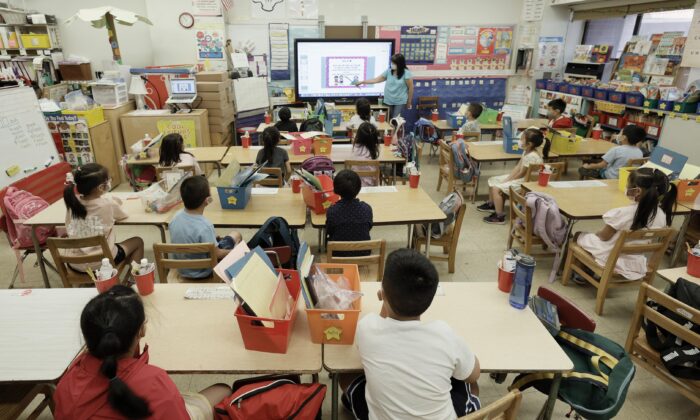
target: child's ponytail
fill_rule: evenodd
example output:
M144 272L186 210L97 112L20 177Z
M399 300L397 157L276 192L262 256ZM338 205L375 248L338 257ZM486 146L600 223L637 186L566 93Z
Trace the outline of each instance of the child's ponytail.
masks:
M99 164L94 163L90 163L77 168L71 173L66 174L66 180L63 195L64 201L73 218L81 219L85 219L87 215L87 209L80 201L76 193L82 196L88 195L96 188L105 183L110 179L106 168Z
M673 214L676 205L677 195L677 188L676 184L670 182L667 176L662 172L658 170L654 170L655 180L655 184L656 184L660 194L660 200L659 207L664 211L666 218L666 225L671 226Z
M639 188L641 192L638 202L638 206L631 226L631 230L646 229L656 216L659 207L664 211L666 219L665 221L667 226L671 226L674 204L675 206L677 191L676 186L670 182L667 176L662 172L656 169L648 168L639 168L630 174L628 182L628 188Z

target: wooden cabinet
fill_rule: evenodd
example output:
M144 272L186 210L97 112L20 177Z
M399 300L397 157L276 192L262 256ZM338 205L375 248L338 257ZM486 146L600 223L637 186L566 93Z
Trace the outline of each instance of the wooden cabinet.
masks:
M90 139L95 162L101 164L107 168L112 179L112 185L116 186L121 183L122 179L119 163L119 157L115 154L112 130L109 122L106 121L89 128Z
M181 129L185 130L190 134L182 136L185 138L186 147L203 147L211 145L210 136L208 111L205 109L196 109L189 113L171 113L167 110L163 110L143 111L139 110L133 111L123 114L120 118L121 122L124 144L127 153L130 153L130 146L140 140L147 133L153 138L159 134L159 122L162 125L169 125L175 129ZM188 144L188 138L190 142L195 144Z
M125 148L120 120L121 116L135 109L134 101L130 101L124 104L116 106L103 106L104 116L105 118L110 124L115 154L118 159L123 155L128 153Z

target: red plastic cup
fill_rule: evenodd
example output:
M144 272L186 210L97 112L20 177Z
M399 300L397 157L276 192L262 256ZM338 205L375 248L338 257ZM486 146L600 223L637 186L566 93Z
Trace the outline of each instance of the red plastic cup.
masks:
M301 179L297 178L292 178L291 181L291 185L293 193L300 193L301 189L301 183L302 183Z
M113 275L111 278L104 280L96 280L95 283L96 288L100 294L106 292L114 286L119 283L118 273L116 269L113 269Z
M500 267L498 267L498 289L503 292L510 293L512 287L514 272L509 272L505 271Z
M601 138L603 131L604 130L598 129L593 129L591 133L593 139L601 139Z
M267 113L264 117L264 123L266 124L270 124L271 122L271 116L268 114Z
M692 276L696 277L700 277L700 257L694 255L690 252L688 252L687 263L687 273Z
M134 277L139 294L143 296L146 296L150 294L154 291L155 273L155 266L151 271L145 274L141 275L134 275Z
M458 132L457 134L456 132L456 138L457 140L462 139L464 139L464 137L463 133Z
M410 176L409 174L409 184L410 188L418 188L420 178L420 174L416 175L411 174Z
M392 136L390 135L386 135L383 137L384 145L385 146L389 147L391 144L392 140Z
M382 113L380 113L378 117L378 121L381 122L385 122L386 120L386 114Z
M497 115L497 122L501 122L502 121L503 113L504 112L499 112Z
M350 127L348 127L347 130L347 137L351 139L353 138L353 129Z
M251 144L251 138L249 137L242 137L242 147L245 148L249 148Z
M431 116L431 120L434 121L438 121L439 117L439 113L437 112L432 112Z
M538 181L538 185L545 187L548 185L549 179L551 175L551 173L543 172L545 171L541 171L539 172Z

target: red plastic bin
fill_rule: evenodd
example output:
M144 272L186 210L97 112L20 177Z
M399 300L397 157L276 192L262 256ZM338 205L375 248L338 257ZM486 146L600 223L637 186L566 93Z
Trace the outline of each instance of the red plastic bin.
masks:
M340 197L334 193L333 182L332 178L326 175L317 175L318 178L321 184L323 191L317 191L311 188L308 184L304 183L302 186L302 194L306 205L310 208L317 214L325 214L327 208L331 205L338 201Z
M264 318L247 315L240 306L236 309L235 314L240 330L244 345L247 350L275 353L286 353L298 311L298 301L301 288L299 272L295 270L278 269L277 271L282 274L284 278L289 291L294 300L294 309L289 319L284 320ZM272 323L271 327L260 325L261 321Z

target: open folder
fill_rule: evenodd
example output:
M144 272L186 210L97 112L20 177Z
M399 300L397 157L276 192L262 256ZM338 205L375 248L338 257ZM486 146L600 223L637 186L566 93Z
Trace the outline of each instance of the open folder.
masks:
M315 305L315 297L312 289L309 283L308 279L312 266L314 258L313 254L311 254L310 248L306 242L302 242L299 247L296 264L297 270L299 271L302 290L302 294L305 304L308 309L313 309Z

